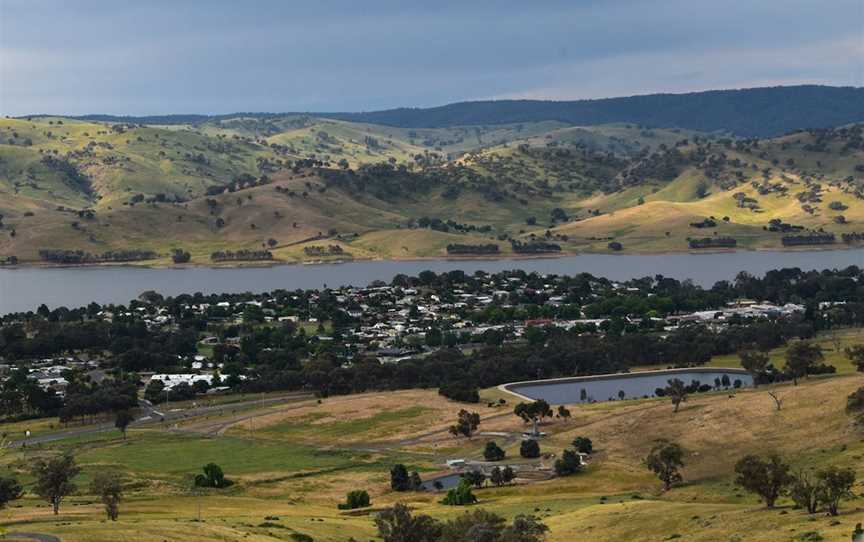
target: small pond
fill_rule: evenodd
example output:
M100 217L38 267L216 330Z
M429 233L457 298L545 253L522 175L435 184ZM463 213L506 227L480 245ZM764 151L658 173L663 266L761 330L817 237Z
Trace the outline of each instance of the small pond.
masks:
M449 474L423 481L421 486L424 491L442 491L451 489L458 486L462 478L462 473L455 473L453 474ZM435 482L440 482L440 489L436 487Z
M530 400L544 399L552 405L613 400L619 399L622 391L625 399L654 397L656 388L666 388L669 380L676 378L688 385L694 380L703 385L715 386L715 381L719 381L723 390L724 375L731 388L737 380L740 386L752 386L754 380L746 371L738 369L714 368L689 368L591 376L520 382L502 385L502 389Z

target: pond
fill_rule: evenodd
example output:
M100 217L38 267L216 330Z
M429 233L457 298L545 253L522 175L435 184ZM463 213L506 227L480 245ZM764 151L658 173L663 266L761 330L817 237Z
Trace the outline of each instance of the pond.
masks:
M731 280L742 270L758 276L771 269L797 267L803 270L837 268L864 264L864 251L858 250L795 251L745 251L716 254L693 254L631 255L585 254L555 258L471 260L374 261L309 265L282 265L254 268L209 268L205 267L156 269L132 267L0 268L0 314L32 310L44 303L50 308L84 306L94 301L98 303L127 303L144 291L153 290L165 295L200 292L213 293L263 292L278 289L306 289L348 285L364 286L376 280L390 281L397 274L416 275L425 269L439 273L454 270L496 272L517 269L533 272L572 275L585 272L614 280L623 280L659 274L681 280L688 279L708 288L720 280Z
M519 382L504 385L500 388L528 400L543 399L551 405L618 400L622 391L624 399L631 399L655 396L655 389L667 387L669 380L676 378L688 385L693 381L697 381L704 385L715 386L715 378L722 383L725 375L732 386L736 380L744 387L753 385L753 377L744 370L720 368L688 368L579 377Z

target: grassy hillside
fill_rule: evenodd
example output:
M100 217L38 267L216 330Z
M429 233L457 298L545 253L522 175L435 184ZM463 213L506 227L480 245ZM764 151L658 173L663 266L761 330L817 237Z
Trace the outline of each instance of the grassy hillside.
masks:
M689 238L732 236L741 248L780 248L784 235L822 230L835 233L840 246L843 233L864 232L864 149L861 126L796 133L770 140L744 140L677 129L648 130L632 124L575 127L552 121L418 130L302 116L272 117L233 117L190 125L109 124L47 117L0 120L0 261L14 255L21 263L41 263L40 249L78 250L97 255L112 251L153 251L144 264L169 264L172 248L190 251L192 264L209 265L211 252L271 249L275 261L366 258L446 257L448 244L498 244L500 254L511 254L511 242L530 243L539 239L559 245L561 253L608 250L610 241L621 243L625 252L689 250ZM337 255L306 249L307 245L342 247ZM766 231L772 219L797 231ZM702 229L690 225L712 217L714 225ZM426 226L427 219L449 225Z
M375 535L371 513L395 502L408 502L415 510L445 520L464 510L439 504L440 495L391 492L387 474L391 465L401 461L427 478L442 470L445 458L479 458L488 439L496 440L507 452L507 462L517 462L522 422L511 413L514 399L496 389L483 392L484 403L470 406L482 415L480 430L496 434L456 440L445 431L462 405L444 399L429 389L308 400L193 419L175 426L133 430L127 440L112 434L83 437L5 454L1 462L28 483L27 466L32 459L65 450L73 452L83 466L79 494L65 502L57 519L31 494L1 519L5 528L54 534L66 541L98 541L153 538L168 540L291 540L294 533L310 535L317 541L371 540ZM847 540L864 507L861 497L843 503L840 517L808 516L783 498L775 510L765 510L755 497L734 486L733 464L745 454L779 452L797 468L820 468L828 465L851 466L864 477L864 442L860 431L843 412L846 396L864 384L864 376L843 369L839 376L809 378L801 383L691 396L678 413L662 398L571 406L573 419L546 422L540 449L557 455L578 435L590 436L596 449L590 468L576 476L542 481L523 478L518 486L478 489L479 505L509 518L526 513L539 515L550 528L549 542L589 538L593 540L751 540L756 541ZM641 461L656 438L670 438L685 447L684 483L666 494ZM104 522L101 507L84 489L94 471L121 470L129 484L118 523ZM236 484L227 490L191 491L191 477L209 460L219 464ZM335 507L347 491L362 488L371 492L373 508L342 513ZM489 408L484 402L507 397L509 405ZM776 411L769 390L783 398L783 409ZM841 341L861 341L859 331L848 331ZM832 336L823 338L830 349Z

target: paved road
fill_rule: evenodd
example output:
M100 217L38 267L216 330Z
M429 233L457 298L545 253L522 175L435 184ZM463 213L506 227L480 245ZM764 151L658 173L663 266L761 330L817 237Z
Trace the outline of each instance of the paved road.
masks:
M225 404L184 409L162 411L145 401L139 402L140 412L139 418L129 427L144 427L174 421L184 420L209 414L227 412L303 399L311 399L314 395L304 392L296 392L271 398L251 400ZM15 448L58 441L70 438L117 430L112 422L97 424L71 428L42 435L36 435L24 440L13 441L8 445Z
M38 533L17 531L13 531L6 534L3 538L22 538L35 540L38 542L61 542L59 538L55 536L46 534Z

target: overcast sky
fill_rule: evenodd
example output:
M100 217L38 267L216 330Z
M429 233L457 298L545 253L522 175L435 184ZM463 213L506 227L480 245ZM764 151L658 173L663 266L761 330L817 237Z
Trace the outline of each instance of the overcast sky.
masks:
M87 114L223 113L241 111L359 111L405 106L430 106L465 100L497 98L570 99L802 83L864 86L864 0L644 0L494 1L472 0L423 2L362 0L331 1L109 0L0 0L0 115L19 115L31 113Z

